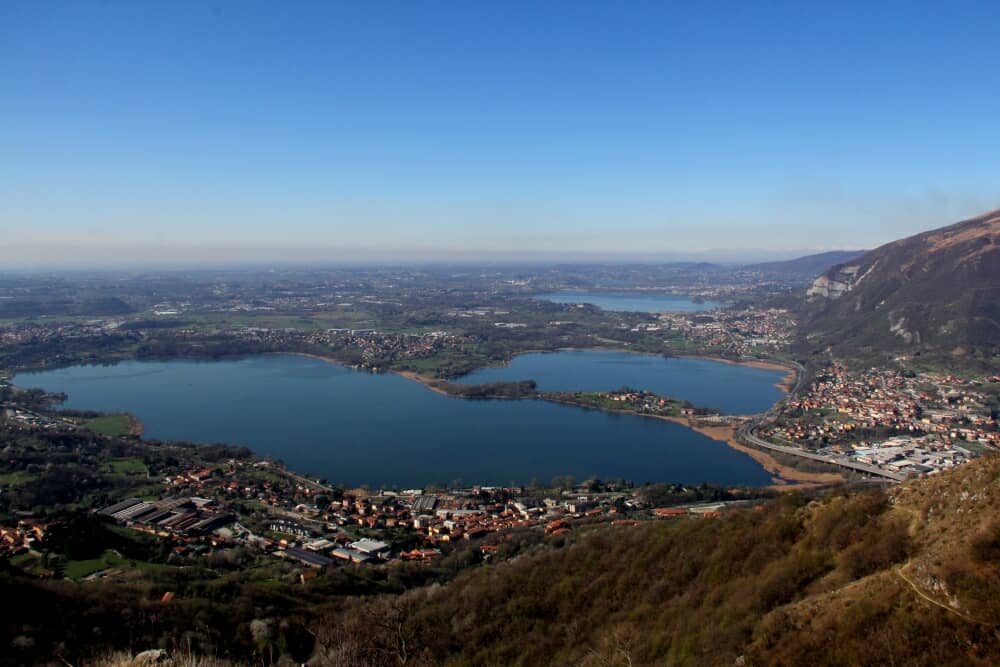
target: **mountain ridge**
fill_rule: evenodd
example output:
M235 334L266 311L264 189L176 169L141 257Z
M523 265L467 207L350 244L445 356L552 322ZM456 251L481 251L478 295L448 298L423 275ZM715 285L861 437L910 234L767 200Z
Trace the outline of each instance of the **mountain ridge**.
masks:
M763 262L748 265L744 268L774 274L814 277L837 265L848 262L864 254L867 250L834 250L802 256L787 260Z
M804 339L810 347L838 351L918 354L926 352L989 359L1000 350L1000 209L962 221L885 244L859 257L836 265L819 276L807 291L801 307Z

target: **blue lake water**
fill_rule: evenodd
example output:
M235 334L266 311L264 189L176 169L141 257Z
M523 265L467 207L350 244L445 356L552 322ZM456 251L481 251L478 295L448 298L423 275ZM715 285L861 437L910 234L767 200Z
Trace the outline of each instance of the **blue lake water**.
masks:
M516 356L508 366L482 369L460 378L456 382L475 384L503 381L535 380L542 391L606 391L626 386L689 401L698 406L716 408L728 414L752 414L765 411L782 397L782 391L776 386L785 376L784 372L691 358L670 358L611 351L574 350L549 353L533 353Z
M588 303L607 311L648 312L674 311L689 312L713 310L722 307L722 303L713 301L695 302L690 297L658 293L630 292L605 292L562 291L546 294L536 295L535 298L561 303Z
M67 408L133 412L144 424L146 438L244 444L260 454L280 459L294 470L319 475L336 484L417 487L432 483L499 484L548 480L568 473L582 480L596 474L601 478L694 483L767 484L771 477L749 457L675 423L629 415L614 414L537 401L472 401L442 396L395 374L369 374L311 358L284 355L211 362L181 361L125 362L112 366L81 366L16 375L17 385L67 393ZM732 385L723 384L718 390L725 395Z

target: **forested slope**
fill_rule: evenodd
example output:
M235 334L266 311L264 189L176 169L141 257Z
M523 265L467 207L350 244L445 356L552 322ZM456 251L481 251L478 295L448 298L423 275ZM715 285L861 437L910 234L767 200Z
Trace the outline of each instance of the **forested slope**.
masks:
M411 591L398 598L360 602L318 624L328 664L376 664L405 647L407 664L490 665L836 664L955 665L995 664L1000 657L1000 579L997 572L1000 555L1000 460L991 458L938 477L913 482L888 491L866 491L811 501L792 495L761 508L735 512L718 520L704 519L613 527L578 536L566 547L467 572L448 585Z

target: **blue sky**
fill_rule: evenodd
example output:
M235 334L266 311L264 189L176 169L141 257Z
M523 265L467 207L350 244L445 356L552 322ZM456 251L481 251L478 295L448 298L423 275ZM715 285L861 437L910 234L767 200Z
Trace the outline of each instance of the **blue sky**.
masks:
M123 257L154 261L292 260L317 261L748 258L826 249L868 247L1000 206L1000 51L996 47L999 3L474 3L26 2L0 3L0 236L0 261L12 264L103 262Z

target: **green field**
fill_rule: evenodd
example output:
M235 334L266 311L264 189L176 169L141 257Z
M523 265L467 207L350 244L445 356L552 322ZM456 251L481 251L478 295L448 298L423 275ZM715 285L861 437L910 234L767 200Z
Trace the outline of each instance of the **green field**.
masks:
M15 566L20 567L24 565L28 564L35 560L35 556L30 553L23 553L12 557L9 559L9 563Z
M96 572L110 568L131 569L150 571L166 569L170 566L124 558L109 550L96 559L78 560L68 560L63 563L62 568L63 573L67 578L78 580Z
M126 458L124 459L114 459L107 464L110 472L114 474L137 475L143 475L147 474L147 469L145 464L141 458Z
M970 441L962 441L957 444L973 453L975 456L980 456L993 451L991 447L982 444L978 442Z
M18 486L35 479L36 475L22 471L16 471L18 472L0 473L0 488L5 487Z
M66 561L63 567L63 572L66 577L77 580L101 570L123 565L126 561L119 557L109 551L105 551L100 558L86 560Z
M28 552L9 558L8 563L22 572L27 574L36 576L46 572L51 568L54 561L47 560L38 556L37 554Z
M131 423L129 415L125 414L115 414L113 415L107 415L91 419L85 420L85 426L91 430L99 434L115 437L121 437L129 434Z

